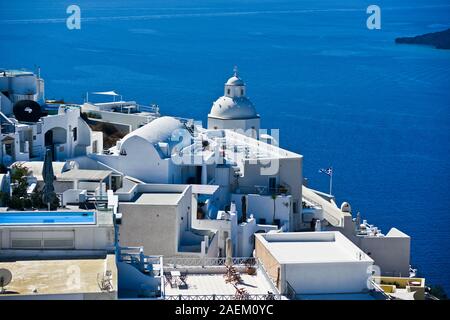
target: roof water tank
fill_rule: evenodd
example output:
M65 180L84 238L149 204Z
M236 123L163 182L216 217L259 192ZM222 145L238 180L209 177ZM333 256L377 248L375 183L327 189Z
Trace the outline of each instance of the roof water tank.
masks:
M11 92L15 94L26 95L32 95L36 94L36 86L37 80L35 75L31 73L25 73L23 74L17 75L11 78L10 83Z
M22 100L17 102L16 102L13 107L13 112L15 116L15 117L18 121L29 122L37 122L40 118L42 115L41 107L40 106L37 102L30 100Z

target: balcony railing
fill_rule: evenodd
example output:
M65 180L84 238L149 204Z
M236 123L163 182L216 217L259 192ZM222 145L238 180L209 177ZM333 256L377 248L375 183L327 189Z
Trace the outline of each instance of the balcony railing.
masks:
M167 300L265 300L263 301L272 300L282 300L286 298L282 295L278 294L267 293L269 294L257 294L235 295L219 295L215 294L209 295L165 295L164 299Z
M204 258L196 257L178 257L168 258L164 257L164 264L165 266L174 268L179 267L187 268L192 267L192 268L199 267L203 267L226 266L227 257L220 258L202 257ZM232 258L232 264L236 266L244 266L251 265L253 266L258 264L255 258L247 257L238 257L236 258Z
M290 192L289 188L280 186L271 188L267 186L260 185L256 185L254 186L239 186L235 187L233 193L240 194L248 194L271 195L285 195L290 194Z
M118 261L127 263L135 267L142 272L152 272L152 276L161 276L163 272L163 267L162 269L163 261L163 257L158 255L152 256L148 256L144 254L142 247L118 247L116 253Z

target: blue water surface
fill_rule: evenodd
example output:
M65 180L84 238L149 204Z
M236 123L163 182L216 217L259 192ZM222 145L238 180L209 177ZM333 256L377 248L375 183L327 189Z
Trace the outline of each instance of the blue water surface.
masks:
M393 225L412 237L412 262L427 279L427 283L442 284L450 293L450 233L445 229L450 224L449 165L450 115L450 51L418 46L395 45L394 38L442 30L450 27L450 5L447 0L375 1L382 9L382 30L368 30L366 26L366 9L372 2L361 0L329 1L247 0L187 1L181 0L77 1L83 18L80 30L67 30L66 25L66 8L74 1L0 1L0 67L13 68L41 66L46 83L47 98L64 99L69 102L82 102L86 91L116 90L126 97L144 104L159 103L163 114L190 117L205 121L213 100L223 93L223 85L236 64L248 86L248 92L262 118L262 127L280 129L280 145L304 155L304 171L310 186L325 191L329 190L327 177L318 173L318 168L332 165L334 169L334 191L338 202L349 201L354 210L387 233Z
M95 212L47 212L43 211L41 212L10 212L0 213L0 225L33 225L37 224L41 225L50 224L95 224Z

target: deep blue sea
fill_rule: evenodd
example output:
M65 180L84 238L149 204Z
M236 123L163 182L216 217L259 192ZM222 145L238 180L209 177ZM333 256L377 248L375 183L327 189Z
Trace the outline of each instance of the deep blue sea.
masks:
M236 64L248 86L248 93L262 118L262 127L280 129L280 146L304 154L304 173L312 187L328 191L327 177L318 173L319 168L332 165L334 169L334 192L339 202L349 201L354 210L387 233L392 225L412 236L412 262L427 279L427 284L442 284L450 294L450 223L450 52L427 47L394 44L395 37L414 35L450 28L450 5L449 1L411 0L388 1L382 0L308 1L264 0L205 0L53 1L1 1L0 5L0 67L33 69L38 64L46 81L46 98L62 98L70 102L82 102L86 91L116 90L126 98L145 104L158 103L164 114L196 118L205 121L212 102L223 93L223 86ZM81 6L81 30L67 30L66 25L66 7L73 3ZM366 26L366 9L371 3L381 6L381 30L368 30Z

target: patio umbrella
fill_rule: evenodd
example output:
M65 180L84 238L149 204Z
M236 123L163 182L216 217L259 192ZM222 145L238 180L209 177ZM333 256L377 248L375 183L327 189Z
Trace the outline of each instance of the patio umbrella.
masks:
M227 238L226 241L226 256L225 265L230 266L234 265L233 264L232 255L232 242L231 238Z
M43 195L43 202L48 205L48 210L51 210L51 203L53 203L56 197L53 184L54 178L54 174L52 164L52 151L49 149L47 149L45 155L42 173L43 178L44 182Z

